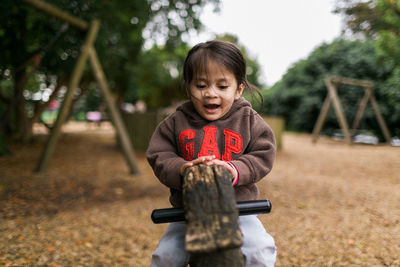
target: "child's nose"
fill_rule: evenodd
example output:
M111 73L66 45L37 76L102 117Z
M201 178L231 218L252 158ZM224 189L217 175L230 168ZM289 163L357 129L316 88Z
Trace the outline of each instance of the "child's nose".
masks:
M213 86L209 86L207 89L207 90L204 91L204 96L207 97L216 97L218 96L217 92Z

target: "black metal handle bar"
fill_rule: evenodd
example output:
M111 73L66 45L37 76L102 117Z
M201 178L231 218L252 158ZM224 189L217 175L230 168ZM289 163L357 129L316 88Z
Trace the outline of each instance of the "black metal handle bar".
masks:
M152 211L151 218L153 223L157 224L174 222L185 221L184 212L184 208L166 208L164 209L156 209ZM239 211L239 216L247 215L262 214L271 212L271 202L268 200L255 200L253 201L245 201L237 203L237 207Z

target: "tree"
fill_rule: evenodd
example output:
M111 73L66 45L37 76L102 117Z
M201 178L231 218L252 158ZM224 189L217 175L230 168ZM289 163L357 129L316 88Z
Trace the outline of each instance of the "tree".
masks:
M183 100L187 98L186 90L183 86L182 73L184 60L190 48L186 42L176 46L172 49L163 44L162 46L154 45L149 49L142 52L139 58L139 62L135 71L137 75L138 88L137 95L131 97L139 98L143 100L152 108L161 107L165 107L174 102ZM249 81L261 89L265 86L259 81L260 71L260 66L256 59L251 58L248 53L246 48L240 44L237 37L230 34L225 34L214 38L231 42L237 45L242 52L247 62L247 76Z
M376 40L376 44L382 60L391 61L396 67L400 65L400 2L393 0L370 0L366 1L354 0L337 0L336 8L335 12L342 15L347 29L351 33L357 35L363 35L364 37Z
M370 0L366 1L354 0L337 0L336 8L335 12L342 15L344 19L347 31L356 36L361 35L365 38L374 40L375 45L377 49L378 59L378 63L386 65L393 64L393 70L390 76L381 88L381 92L385 94L387 98L391 112L389 120L394 123L399 121L400 115L400 108L398 102L399 98L398 95L400 90L398 81L400 80L400 1L394 0ZM400 135L397 129L395 134Z
M280 81L270 89L265 91L265 109L271 114L283 116L286 120L287 128L294 131L311 132L314 126L327 93L324 78L329 75L336 75L359 79L373 80L376 84L374 93L380 106L381 111L392 134L399 134L399 103L400 99L397 88L391 88L389 81L393 84L397 81L391 79L394 70L392 64L378 64L378 54L373 42L369 41L337 39L330 44L323 44L314 50L307 58L296 63L290 68ZM346 117L350 120L354 119L358 106L358 102L364 93L361 88L342 85L339 89L339 95L341 99ZM375 134L380 135L380 129L371 106L366 111L360 128L373 130ZM331 133L339 128L336 116L331 109L324 126L325 133Z
M161 46L154 45L151 49L143 51L141 55L135 71L137 73L138 89L137 94L134 98L144 100L150 108L154 108L165 107L176 101L180 101L187 98L186 92L183 85L181 72L183 68L183 63L185 59L187 52L190 48L187 44L183 43L175 46L174 49L168 48L165 45Z
M85 33L71 27L67 28L65 24L53 18L49 18L21 1L2 1L0 5L0 35L1 39L0 48L2 52L0 56L0 82L2 86L0 92L0 133L22 138L28 131L28 125L27 102L33 102L33 108L38 104L47 104L46 99L42 98L37 99L29 97L38 93L43 95L45 90L50 89L54 94L56 88L61 88L62 80L68 80L68 76L78 55ZM167 47L172 48L182 43L182 35L191 29L199 30L201 26L199 18L203 7L207 2L219 7L219 0L207 1L203 0L151 1L144 0L132 1L116 1L80 0L76 1L54 0L51 4L84 20L100 19L102 24L95 45L109 82L116 96L118 101L122 102L125 96L135 95L138 83L135 72L146 37L151 40L155 35L158 39L163 38ZM82 92L87 89L93 77L87 73L83 78L80 86Z

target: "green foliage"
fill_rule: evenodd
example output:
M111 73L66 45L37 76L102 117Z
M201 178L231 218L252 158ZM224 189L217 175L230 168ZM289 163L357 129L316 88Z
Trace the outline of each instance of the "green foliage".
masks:
M400 100L398 91L399 70L393 71L393 64L378 64L378 55L373 42L367 41L338 39L329 44L324 44L315 49L307 58L298 62L291 67L280 81L270 89L264 91L265 110L270 114L283 116L286 121L286 125L289 130L311 132L319 114L324 100L327 94L327 89L324 82L325 77L337 75L357 79L373 80L376 85L374 94L380 106L382 114L385 119L392 134L398 133L399 129L398 121L399 115L398 109ZM364 95L364 89L359 87L340 85L338 92L346 117L350 125L356 115L359 101ZM370 129L380 136L381 132L374 113L369 102L360 127L362 129ZM322 129L327 133L331 133L340 128L332 108Z
M162 46L154 45L151 49L145 50L140 54L137 66L131 71L137 74L137 83L134 85L138 87L137 94L129 97L144 100L150 108L163 107L167 106L174 102L187 99L187 94L183 86L182 75L183 64L186 56L191 47L184 43L177 45L172 49L166 45ZM221 40L232 42L237 45L242 51L248 66L248 78L251 83L259 87L265 86L259 82L260 68L256 60L249 57L245 47L239 44L237 37L229 34L215 37Z
M382 84L381 93L382 102L384 101L385 105L383 108L386 116L384 116L389 127L391 131L392 135L399 137L400 135L400 75L400 67L397 67L392 73L390 77Z
M89 92L85 95L86 97L85 101L84 110L86 112L91 111L95 111L99 110L103 99L99 89L98 90L97 86L92 86L89 88Z
M382 60L390 61L396 65L400 65L400 1L396 0L370 0L366 1L354 0L337 0L337 7L335 12L342 15L347 26L347 30L356 35L361 34L368 38L371 38L377 41L376 44Z
M136 97L145 101L150 108L169 106L172 102L182 100L187 98L185 89L183 87L181 72L186 54L189 48L186 44L182 44L175 47L173 51L163 46L162 47L154 46L150 50L143 51L139 59L139 62L135 70L137 74L138 84L138 94Z
M380 69L382 65L393 70L390 75L386 80L382 78L378 97L381 97L381 103L388 103L380 107L387 113L385 118L390 126L393 135L400 135L398 123L400 114L398 104L400 100L399 95L399 88L400 48L400 1L396 0L370 0L366 1L354 0L337 0L337 7L336 12L342 15L346 24L347 29L356 36L362 34L364 37L373 39L376 49L378 63L376 67Z
M369 0L365 1L355 0L336 0L336 8L334 12L343 16L344 21L346 25L346 31L355 34L361 33L368 37L373 38L377 36L377 32L382 29L387 28L387 26L384 20L382 10L375 8L377 0Z
M371 7L378 10L382 13L382 19L385 24L385 28L377 29L378 35L377 42L377 46L381 54L385 60L389 60L395 64L396 66L400 66L400 31L399 33L400 25L400 1L396 0L376 0L376 6Z
M163 87L163 83L156 84L149 78L149 84L145 84L144 69L138 64L145 63L148 73L156 74L155 70L149 69L151 65L147 58L147 52L143 52L144 44L153 42L164 43L165 50L171 52L184 45L183 38L187 32L200 29L201 23L199 18L204 6L211 3L218 11L220 0L189 0L169 1L147 0L125 1L79 0L72 1L62 0L47 1L58 8L88 22L94 19L100 20L101 24L95 43L95 47L109 84L118 102L128 101L133 103L142 95L144 90L150 90L159 86ZM14 125L20 126L27 123L27 115L31 116L37 103L33 102L32 95L42 90L39 86L46 88L54 88L60 80L68 79L76 62L86 33L35 9L23 1L0 1L0 76L1 87L0 94L0 132L12 132L24 131L23 127L10 127ZM87 91L87 87L94 78L88 65L83 75L80 87ZM89 95L84 102L85 109L91 109L99 105L100 98ZM152 100L155 105L164 105L170 95L161 94L162 103ZM165 79L174 98L177 86L172 86L170 79ZM44 78L38 84L34 78L40 76ZM160 74L160 82L166 74ZM153 64L160 65L160 61ZM23 105L28 108L19 108ZM154 59L160 59L155 55Z

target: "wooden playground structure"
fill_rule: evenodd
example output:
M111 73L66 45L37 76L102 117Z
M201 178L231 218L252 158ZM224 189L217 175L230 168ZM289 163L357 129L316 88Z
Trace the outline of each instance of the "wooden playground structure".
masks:
M325 80L328 92L320 113L313 130L312 137L312 141L313 143L317 142L319 134L327 116L331 104L333 103L334 110L339 122L339 124L344 135L346 143L350 146L352 143L352 135L358 127L363 116L368 101L370 101L374 110L377 119L387 143L391 144L391 137L388 129L379 109L377 102L373 94L374 83L370 81L353 79L344 77L334 76L336 77L327 77ZM350 130L340 101L338 96L337 89L342 84L364 87L365 91L364 97L362 98L355 119Z
M111 117L112 121L122 145L125 158L132 174L137 174L139 171L134 151L130 140L118 110L115 106L105 75L95 49L94 44L100 25L100 20L94 20L89 23L68 13L63 11L52 5L40 0L20 0L26 3L47 15L54 17L62 21L87 33L79 55L75 64L65 97L60 109L57 119L54 125L44 149L37 167L37 172L42 172L46 170L52 155L55 149L57 141L59 137L62 125L66 119L71 106L73 97L76 90L79 85L85 66L88 61L102 93Z

